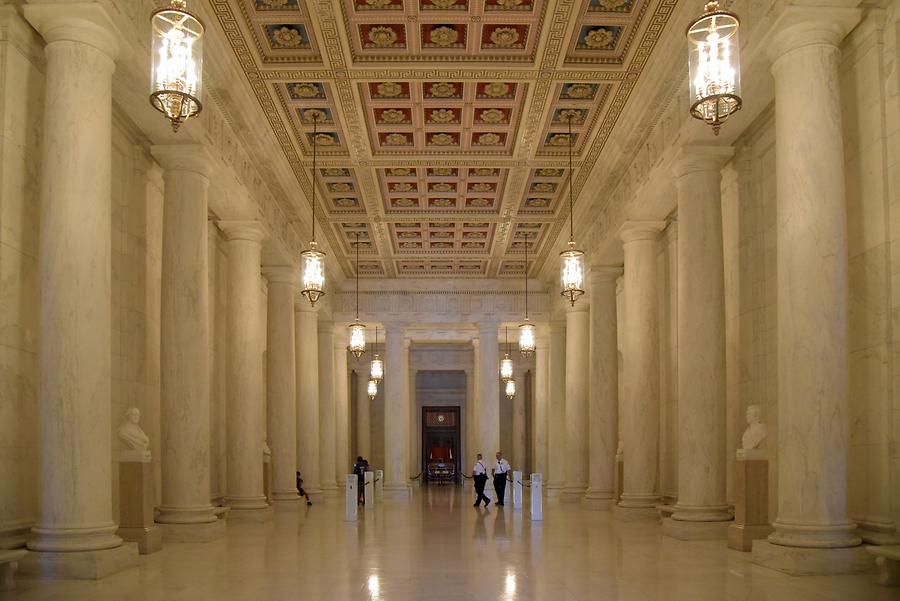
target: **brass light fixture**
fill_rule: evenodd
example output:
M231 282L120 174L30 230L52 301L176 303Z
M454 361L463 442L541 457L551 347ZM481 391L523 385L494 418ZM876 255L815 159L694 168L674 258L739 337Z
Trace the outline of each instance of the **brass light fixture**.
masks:
M365 332L366 326L359 321L359 233L357 230L355 243L356 251L356 264L355 268L356 274L356 289L355 293L356 299L356 313L355 322L349 326L349 348L351 353L358 359L365 351L366 344L365 337Z
M559 254L562 263L561 272L562 296L568 299L573 307L578 298L584 294L583 286L584 276L583 261L584 255L583 251L577 249L574 239L574 219L573 206L574 202L573 179L574 172L572 155L573 151L572 120L572 115L568 115L569 171L568 177L569 189L570 221L570 238L567 249Z
M513 379L514 367L509 354L508 327L505 330L505 356L500 363L500 376L503 381L507 381Z
M176 132L183 122L201 112L202 46L204 27L201 21L187 10L185 0L170 0L169 6L154 11L151 16L151 85L150 102L153 107L164 114Z
M535 330L535 326L530 323L528 313L528 253L529 237L526 231L524 246L525 257L524 274L524 286L525 316L524 321L519 327L519 349L522 356L527 359L535 352L536 345Z
M507 398L511 400L515 398L516 392L516 382L512 379L510 379L505 382L505 393Z
M367 394L370 400L374 400L377 395L378 390L378 386L376 380L370 379L367 385Z
M316 217L316 186L317 130L318 114L314 113L312 117L313 123L313 140L312 144L313 150L312 179L312 235L308 249L300 253L303 261L302 282L303 288L301 292L309 301L311 305L315 305L316 301L324 295L324 282L325 278L324 263L325 253L319 249L315 239Z
M728 117L742 107L740 71L739 19L734 13L721 9L717 0L712 0L705 5L703 14L688 27L686 34L689 47L690 114L712 126L715 135L719 134L720 127Z
M384 365L377 352L378 334L378 328L376 325L375 332L375 342L373 348L374 357L370 363L370 378L377 383L383 379L384 373Z

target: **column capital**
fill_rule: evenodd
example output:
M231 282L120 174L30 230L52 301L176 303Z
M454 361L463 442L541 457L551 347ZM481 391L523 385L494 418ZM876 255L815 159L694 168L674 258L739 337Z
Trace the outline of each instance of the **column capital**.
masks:
M154 145L150 149L152 155L166 171L191 171L208 178L216 168L216 162L207 146L200 144L171 144L169 145Z
M712 171L718 173L722 167L734 154L734 148L730 146L692 145L684 145L679 148L670 166L676 178L692 173L706 171Z
M589 311L589 304L584 302L573 305L566 305L564 309L566 313L580 313Z
M566 320L554 320L549 323L548 331L550 335L557 334L564 334L566 329Z
M474 349L478 349L480 345L480 339L477 337L473 337L471 341L471 343Z
M406 351L407 350L411 347L411 343L412 343L411 339L404 337L403 340L403 347Z
M50 2L38 4L25 4L24 9L24 17L41 35L48 44L60 41L70 41L92 46L105 54L112 60L116 59L121 49L120 41L122 37L113 20L100 2Z
M618 237L626 244L637 241L646 240L657 240L659 233L663 231L667 225L665 221L626 221L619 229L617 233Z
M488 332L494 331L499 333L500 322L497 320L486 320L475 322L479 332L489 331Z
M615 282L618 277L622 275L623 271L623 267L619 266L605 265L594 265L589 270L589 279L590 283L608 281Z
M826 6L814 4L826 4L826 0L820 0L816 2L806 2L802 5L793 5L786 7L770 29L769 33L762 42L762 47L767 48L768 57L773 63L789 52L811 45L829 45L837 47L843 39L861 19L862 11L856 7L858 0L840 0L828 2Z
M259 242L266 238L268 233L265 227L260 221L252 220L221 220L216 223L219 228L225 235L228 241L240 240L245 241Z
M269 283L282 283L295 285L298 280L298 268L292 265L264 265L262 268L262 273Z
M308 299L299 294L295 294L294 307L295 312L308 313L318 313L319 307L318 305L311 305Z

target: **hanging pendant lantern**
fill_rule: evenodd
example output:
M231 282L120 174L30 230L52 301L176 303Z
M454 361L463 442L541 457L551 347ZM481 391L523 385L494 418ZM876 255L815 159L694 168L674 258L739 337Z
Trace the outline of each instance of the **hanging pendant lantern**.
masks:
M367 393L370 400L374 400L377 395L378 391L378 386L376 380L370 379L367 386Z
M384 374L384 365L377 352L378 334L378 329L376 325L375 332L375 340L373 350L374 356L370 364L370 378L376 382L380 382L383 378Z
M514 380L511 379L506 381L505 386L505 393L507 398L511 400L515 398L516 392L516 385Z
M577 249L574 239L574 215L573 208L574 202L573 179L574 174L573 165L573 158L572 115L568 116L569 167L568 180L569 188L570 222L570 239L568 245L568 249L560 253L561 264L561 279L562 289L561 294L568 299L573 307L578 298L584 294L583 284L584 280L584 272L583 265L584 253Z
M703 14L689 26L686 33L689 46L689 62L690 112L693 117L704 121L712 127L715 135L719 134L720 128L727 118L740 109L742 105L740 78L739 20L736 15L719 7L719 1L713 0L705 5Z
M505 330L505 355L500 364L500 377L504 382L513 378L514 368L513 363L510 357L509 353L508 326Z
M365 351L366 344L365 337L365 332L366 326L359 321L359 232L356 232L356 240L355 244L356 250L355 280L356 284L356 289L355 293L356 299L356 313L355 322L349 326L350 331L349 344L350 352L358 359Z
M313 144L312 189L312 235L308 249L301 253L302 263L302 288L301 292L309 301L311 305L315 305L316 301L325 294L324 289L325 276L324 261L325 253L319 249L315 238L316 216L316 170L317 148L317 127L318 115L314 113L312 117L314 126Z
M202 54L202 40L205 28L199 19L187 11L185 0L170 0L170 6L152 12L151 21L151 86L150 101L152 106L167 117L176 132L183 122L201 112Z
M530 357L534 354L536 346L535 331L534 325L530 323L528 313L528 256L529 236L526 231L524 246L525 257L524 272L524 290L525 312L524 322L519 327L519 350L521 355L526 359Z

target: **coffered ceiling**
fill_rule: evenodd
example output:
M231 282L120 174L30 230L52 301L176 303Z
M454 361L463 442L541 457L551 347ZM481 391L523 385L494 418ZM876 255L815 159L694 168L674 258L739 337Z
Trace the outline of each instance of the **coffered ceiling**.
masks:
M522 277L527 244L531 276L549 256L567 218L568 118L572 120L576 194L600 194L600 190L581 190L600 154L678 0L208 0L302 189L310 197L313 120L317 121L318 168L315 179L325 239L347 276L355 274L354 241L360 240L360 275L374 277ZM294 209L307 211L302 198Z

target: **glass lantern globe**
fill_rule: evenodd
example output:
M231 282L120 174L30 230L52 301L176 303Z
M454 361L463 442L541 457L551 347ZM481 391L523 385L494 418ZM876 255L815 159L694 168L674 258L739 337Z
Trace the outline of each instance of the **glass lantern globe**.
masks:
M302 273L302 288L301 293L309 300L312 305L325 294L324 289L325 272L324 271L324 261L325 253L319 250L315 242L311 242L308 249L302 252L301 256L303 264Z
M377 383L374 379L369 379L367 386L367 394L370 400L374 400L377 395L378 389Z
M366 326L358 321L349 326L349 351L358 359L365 351L366 344L365 337L365 332Z
M202 110L201 98L202 42L204 27L200 20L187 11L185 0L171 0L170 6L153 12L151 19L151 79L150 102L155 109L161 112L170 120L173 130L177 131L182 123Z
M513 370L514 368L513 363L508 353L507 353L501 361L500 366L500 375L501 379L505 381L509 380L513 378Z
M742 107L740 71L739 20L736 15L720 8L718 2L714 0L705 4L704 13L688 27L689 62L690 112L692 116L705 122L713 127L715 135L719 134L720 127L728 117Z
M577 249L574 242L569 242L569 248L560 254L562 265L561 272L562 296L566 297L574 307L575 302L584 292L583 286L584 278L583 258L584 254L582 251Z
M376 382L380 382L384 376L384 371L383 362L376 353L373 359L370 363L370 379Z
M519 326L519 348L521 355L525 358L529 358L535 351L536 346L535 329L534 325L527 321Z
M511 379L506 381L505 386L505 393L508 399L513 399L516 394L516 385L514 380Z

